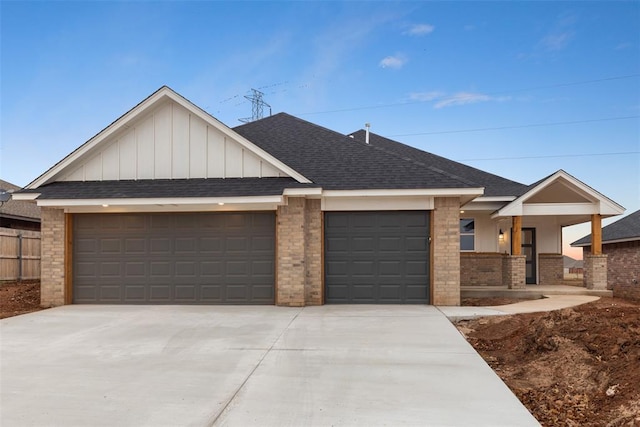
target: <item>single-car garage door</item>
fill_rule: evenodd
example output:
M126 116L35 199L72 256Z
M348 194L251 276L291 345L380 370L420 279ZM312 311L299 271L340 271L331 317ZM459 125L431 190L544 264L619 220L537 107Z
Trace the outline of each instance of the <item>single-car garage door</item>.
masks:
M369 303L376 304L429 303L429 211L391 211L387 212L325 212L325 302L330 303Z
M130 304L274 304L275 216L273 212L250 212L246 213L169 213L147 214L75 214L73 220L73 303Z

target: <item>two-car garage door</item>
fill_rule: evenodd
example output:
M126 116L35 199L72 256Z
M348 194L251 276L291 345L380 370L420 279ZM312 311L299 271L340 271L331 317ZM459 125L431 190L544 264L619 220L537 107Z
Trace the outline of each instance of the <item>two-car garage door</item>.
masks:
M147 214L76 214L73 220L73 301L77 303L144 304L274 304L275 216L273 212L232 213L169 213Z

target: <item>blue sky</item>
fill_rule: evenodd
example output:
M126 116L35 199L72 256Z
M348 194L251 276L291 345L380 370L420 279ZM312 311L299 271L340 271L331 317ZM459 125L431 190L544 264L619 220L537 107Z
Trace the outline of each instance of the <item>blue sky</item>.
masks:
M251 87L262 90L274 113L284 111L343 133L352 132L370 121L372 131L429 151L528 184L562 168L627 208L627 214L640 207L640 1L424 2L268 2L150 2L21 2L1 1L1 131L0 178L24 186L163 84L171 87L231 127L239 124L237 119L251 115L251 106L244 98ZM565 230L565 241L572 241L589 232L588 224Z

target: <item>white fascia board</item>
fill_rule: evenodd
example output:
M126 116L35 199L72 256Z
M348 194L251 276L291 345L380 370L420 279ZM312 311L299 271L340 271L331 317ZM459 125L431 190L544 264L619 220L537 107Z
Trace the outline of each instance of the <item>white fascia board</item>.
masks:
M37 199L41 194L42 193L12 193L12 197L11 195L12 200L23 201L29 201Z
M602 245L618 243L622 243L629 242L638 241L640 240L640 236L635 236L637 237L632 237L620 239L610 240L604 240L602 241ZM587 243L580 244L574 245L570 245L573 247L584 247L591 246L591 242Z
M481 202L479 203L486 202L509 202L514 200L518 197L514 196L481 196L476 198L470 203Z
M165 99L169 99L179 104L199 117L258 156L301 183L311 183L308 179L238 134L206 112L166 86L161 88L115 121L106 128L83 144L25 187L29 189L35 189L53 179L67 167L90 151L103 141L143 114L147 112L149 108Z
M114 198L110 199L46 199L37 201L38 206L51 207L97 206L156 206L160 205L177 206L202 205L237 204L283 204L284 200L283 196L250 196L246 197L220 197L198 198L124 198L118 199Z
M492 213L504 206L505 202L481 202L475 203L479 199L475 199L470 202L463 205L460 209L467 211L487 211Z
M448 197L469 196L480 195L484 193L484 188L456 188L452 189L382 189L360 190L326 190L321 194L325 197L358 197L413 196L429 196Z
M287 188L283 190L283 195L288 196L321 196L323 193L322 188Z

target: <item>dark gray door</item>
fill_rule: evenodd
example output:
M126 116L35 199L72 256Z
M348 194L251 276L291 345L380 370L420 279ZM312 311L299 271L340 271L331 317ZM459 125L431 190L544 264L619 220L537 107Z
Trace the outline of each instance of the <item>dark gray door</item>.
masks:
M274 304L275 214L270 212L248 213L169 213L147 214L76 214L73 219L73 303L141 304Z
M429 211L394 211L392 212L326 212L325 217L325 302L330 303L388 303L392 304L409 303L429 304Z
M525 265L526 273L526 284L537 284L536 271L537 270L536 263L537 254L536 251L536 232L535 228L522 228L521 248L521 253L526 256Z

